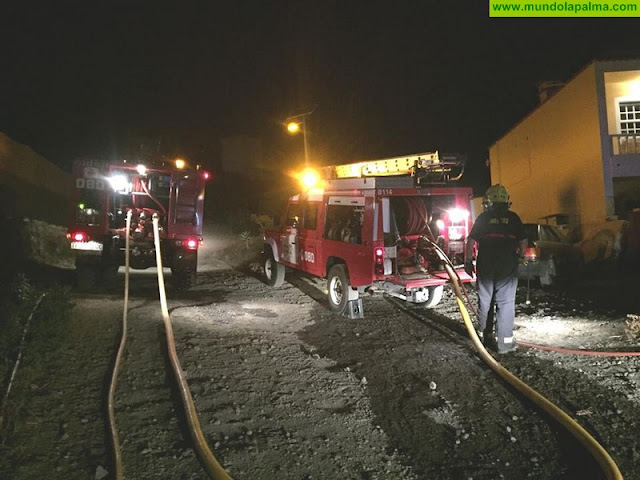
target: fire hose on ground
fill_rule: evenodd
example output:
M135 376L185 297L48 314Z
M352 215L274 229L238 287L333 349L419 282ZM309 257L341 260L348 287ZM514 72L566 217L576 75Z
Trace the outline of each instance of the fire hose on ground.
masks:
M579 424L565 412L524 382L514 375L493 358L487 351L478 336L464 303L457 274L448 257L436 244L431 242L443 262L452 284L459 309L470 338L480 357L494 372L518 391L532 401L545 412L553 418L570 433L583 447L587 449L598 463L609 480L622 480L622 475L617 465L605 449Z
M553 352L555 353L579 355L586 356L592 356L609 357L640 356L640 352L636 351L625 352L603 351L598 351L579 349L571 349L560 347L547 346L528 342L518 341L518 345L529 348ZM468 304L473 311L476 318L479 316L477 311L471 302L463 285L459 284ZM530 305L529 296L529 278L527 281L527 297L526 304ZM454 274L457 280L459 280L459 278L454 270Z
M155 247L160 301L165 328L169 357L179 389L187 420L191 438L198 456L209 477L214 480L232 480L232 478L217 461L209 447L202 431L193 400L184 372L181 367L177 354L171 321L168 310L164 280L160 245L158 215L153 215L153 221L154 243ZM122 458L115 421L114 402L117 378L126 341L129 280L129 237L131 218L131 211L128 211L126 220L125 261L125 281L124 304L121 341L114 365L108 400L109 420L115 469L115 478L119 480L123 478Z
M18 370L21 360L24 348L26 337L33 317L43 299L46 295L46 293L42 293L36 302L30 314L25 323L15 363L10 376L6 391L0 403L0 412L2 412L6 403ZM0 413L0 429L4 424L4 415Z

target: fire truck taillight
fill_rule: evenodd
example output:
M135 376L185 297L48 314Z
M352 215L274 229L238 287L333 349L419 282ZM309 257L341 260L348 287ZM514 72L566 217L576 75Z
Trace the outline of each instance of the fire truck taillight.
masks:
M447 228L446 238L450 241L459 241L464 239L468 234L470 214L468 210L460 208L454 208L446 211L446 220L445 225Z
M447 211L449 218L451 223L455 224L459 223L464 222L468 219L469 215L469 211L462 209L458 208L454 208Z
M181 246L186 248L190 250L197 250L198 246L199 246L200 242L197 238L189 238L185 240L176 240L175 242L176 246L181 247Z
M375 274L378 275L384 275L384 249L379 247L375 248L374 252L375 258L374 257L375 263Z
M462 228L460 227L449 227L448 236L449 240L451 241L455 241L462 240L465 236Z
M524 258L528 261L532 261L536 260L539 256L539 251L538 247L528 247L527 249L526 247L524 254Z

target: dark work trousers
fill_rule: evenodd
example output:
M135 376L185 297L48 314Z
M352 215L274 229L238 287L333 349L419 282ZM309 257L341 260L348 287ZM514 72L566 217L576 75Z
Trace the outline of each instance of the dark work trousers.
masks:
M487 320L492 303L492 298L495 305L495 316L496 332L498 339L498 348L507 346L513 343L513 331L515 312L515 298L518 280L516 275L511 275L499 280L495 280L490 276L484 276L480 274L477 278L476 282L478 294L478 326L480 331L484 331L487 327Z

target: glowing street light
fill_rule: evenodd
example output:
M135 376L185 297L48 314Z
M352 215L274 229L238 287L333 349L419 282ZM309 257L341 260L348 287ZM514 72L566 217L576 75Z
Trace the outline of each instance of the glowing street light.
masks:
M307 138L306 131L307 133L306 124L306 117L312 113L313 113L313 110L308 112L290 117L287 119L286 126L288 132L293 135L297 134L302 131L304 146L305 166L309 165L309 160Z
M294 122L289 122L287 125L287 129L289 133L294 134L298 133L299 132L301 128L300 123Z

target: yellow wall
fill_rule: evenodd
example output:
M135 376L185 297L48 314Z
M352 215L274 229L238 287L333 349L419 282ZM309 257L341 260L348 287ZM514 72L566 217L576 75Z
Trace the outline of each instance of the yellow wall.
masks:
M595 65L591 63L561 90L530 114L490 148L491 183L501 183L507 187L513 203L512 207L525 221L534 222L543 216L556 213L576 214L582 224L599 223L605 221L605 205L600 136L596 90Z
M29 147L14 141L2 132L0 132L0 173L3 175L12 175L40 189L45 190L61 195L67 195L72 184L70 175L38 154Z
M65 225L68 220L70 205L70 194L72 187L71 175L65 172L35 152L29 147L14 141L0 131L0 218L4 217L13 218L25 217L42 220L59 225Z

